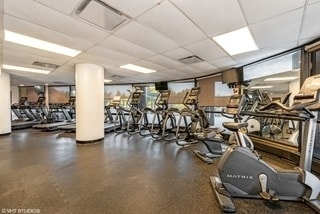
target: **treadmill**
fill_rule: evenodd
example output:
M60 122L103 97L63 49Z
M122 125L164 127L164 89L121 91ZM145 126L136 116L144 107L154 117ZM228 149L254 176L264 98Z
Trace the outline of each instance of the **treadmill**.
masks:
M61 129L58 127L75 124L75 120L71 118L70 114L67 112L67 108L69 103L68 101L68 104L60 105L53 105L52 104L50 113L47 115L47 119L42 121L42 123L32 126L34 127L32 128L39 129L46 131L51 131ZM50 118L50 114L56 114L58 113L62 113L64 116L65 120L61 121L55 121L48 118L48 115Z
M22 129L26 128L30 128L34 125L38 124L40 122L37 118L32 111L31 107L27 102L27 97L20 97L19 102L11 105L12 112L16 115L18 119L14 120L11 121L11 126L12 130Z

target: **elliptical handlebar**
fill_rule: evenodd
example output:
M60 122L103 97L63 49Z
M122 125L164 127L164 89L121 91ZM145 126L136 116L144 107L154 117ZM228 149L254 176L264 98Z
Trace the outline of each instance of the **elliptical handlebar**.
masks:
M302 113L304 113L306 117L310 118L314 118L314 114L310 111L312 110L314 111L315 104L319 103L319 99L320 89L316 89L315 93L309 94L298 94L294 96L294 99L296 103L289 107L279 101L273 101L261 107L258 111L258 112L262 112L270 110L282 110L289 113L292 112L296 111Z

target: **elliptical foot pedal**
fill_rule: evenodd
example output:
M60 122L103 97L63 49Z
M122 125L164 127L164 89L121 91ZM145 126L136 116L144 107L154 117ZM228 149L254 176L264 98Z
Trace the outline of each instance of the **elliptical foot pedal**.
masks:
M213 176L211 176L210 179L214 192L218 201L223 212L228 213L235 213L236 211L235 205L234 204L229 193L227 191L223 186L221 181L220 178Z
M198 150L194 150L195 155L201 159L203 161L208 164L212 164L213 162L214 161L210 158L205 155L207 154L204 154Z
M259 194L262 199L270 201L275 201L273 202L278 201L279 201L279 197L272 194L273 193L264 192L260 192Z

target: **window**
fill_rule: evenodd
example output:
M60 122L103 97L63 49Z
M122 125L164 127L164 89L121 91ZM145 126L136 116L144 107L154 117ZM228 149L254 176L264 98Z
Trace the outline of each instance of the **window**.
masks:
M104 88L105 105L108 105L112 101L115 96L120 96L121 98L120 105L124 107L128 107L127 105L127 101L129 97L130 93L128 92L132 90L132 85L130 84L127 85L105 85Z
M50 86L48 87L49 99L49 103L52 104L61 104L68 103L70 95L70 87L68 86Z

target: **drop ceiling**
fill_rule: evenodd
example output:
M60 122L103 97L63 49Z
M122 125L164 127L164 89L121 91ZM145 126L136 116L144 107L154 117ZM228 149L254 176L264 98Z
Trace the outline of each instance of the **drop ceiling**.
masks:
M75 63L91 63L100 65L105 68L105 79L113 79L112 84L153 82L157 81L176 80L197 77L217 73L228 68L241 66L272 55L300 46L316 39L320 38L320 26L318 22L320 18L320 0L199 0L123 0L119 1L109 0L100 0L105 4L122 13L124 18L114 29L108 30L84 20L75 12L83 4L84 0L0 0L0 16L1 44L0 63L33 68L40 68L32 64L36 61L60 66L47 75L29 74L16 71L3 70L11 73L11 85L37 85L62 83L69 84L74 84L75 77ZM211 39L212 37L245 27L249 28L260 50L232 56L228 55L222 48ZM68 47L82 52L74 58L35 49L3 41L3 33L4 29ZM151 74L141 74L118 67L129 63L145 67L159 71ZM191 56L197 56L203 60L189 64L184 63L179 60ZM92 10L87 10L85 16L96 17Z

